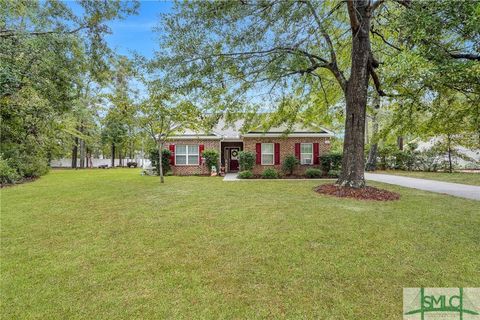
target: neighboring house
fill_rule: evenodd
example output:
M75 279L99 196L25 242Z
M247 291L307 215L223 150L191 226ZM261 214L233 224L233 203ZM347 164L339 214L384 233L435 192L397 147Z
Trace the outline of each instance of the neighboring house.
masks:
M452 149L454 153L452 157L453 166L457 169L472 170L476 170L480 169L480 149L471 149L464 147L460 145L453 145ZM423 142L419 139L415 139L411 142L416 142L418 145L415 151L425 151L429 150L439 143L445 140L441 137L435 137ZM448 161L448 154L444 154L439 156L442 161Z
M267 168L274 168L280 172L284 158L288 155L295 155L301 163L294 174L303 174L307 168L319 166L319 156L326 153L330 150L330 140L334 136L333 132L323 128L312 129L296 126L287 133L285 128L272 128L265 132L261 131L251 131L241 134L238 129L242 127L242 121L238 121L232 126L227 126L222 122L210 133L200 133L187 131L180 135L171 136L166 147L172 152L171 161L173 175L199 175L208 174L209 170L204 163L202 156L203 151L209 149L218 150L220 157L219 161L226 172L235 172L239 171L238 152L243 151L249 151L256 154L256 164L253 170L253 174L260 174Z

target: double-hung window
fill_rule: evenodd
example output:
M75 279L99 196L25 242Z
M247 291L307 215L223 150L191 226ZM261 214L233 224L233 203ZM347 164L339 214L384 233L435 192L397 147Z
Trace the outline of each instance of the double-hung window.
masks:
M272 143L262 143L261 146L261 164L264 165L273 165L274 163L274 144Z
M175 148L175 164L178 165L199 165L199 146L197 145L176 145Z
M301 164L303 164L308 165L313 164L313 144L311 143L302 143L301 146L300 160Z

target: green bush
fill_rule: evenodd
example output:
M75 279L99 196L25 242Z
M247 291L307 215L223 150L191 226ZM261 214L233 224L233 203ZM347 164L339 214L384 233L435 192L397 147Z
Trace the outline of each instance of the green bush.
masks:
M46 174L49 170L49 162L47 154L44 150L36 149L36 146L29 146L23 145L15 146L7 144L2 144L2 151L0 158L3 159L2 164L2 183L11 183L22 180L24 178L34 178Z
M319 158L321 166L322 169L324 173L328 173L331 170L340 170L343 156L341 153L329 153L327 154L321 155Z
M275 169L271 168L266 168L262 174L262 178L265 179L277 179L278 177L278 173Z
M393 166L391 159L391 155L395 152L396 148L396 146L388 145L379 146L379 147L377 152L379 161L378 162L378 167L382 170L390 169L394 167Z
M413 143L411 143L406 146L404 150L398 150L396 145L385 145L378 149L378 167L383 170L389 169L402 170L408 170L408 171L421 169L420 163L427 163L426 167L430 167L429 163L433 163L432 169L434 169L439 162L438 160L442 157L442 152L438 153L434 147L429 150L420 152L416 151L417 145Z
M240 179L249 179L253 178L253 174L250 170L247 170L239 172L237 177Z
M131 162L127 162L127 167L130 168L136 168L138 165L138 163L133 161L129 161Z
M170 161L171 154L170 150L166 149L162 149L162 162L163 174L166 175L171 170ZM158 149L152 149L149 154L149 158L153 167L155 167L157 175L159 175L160 169L159 171L158 154Z
M18 170L22 176L28 178L32 178L41 176L45 174L49 171L48 160L43 157L31 155L32 156L25 156L19 163Z
M287 174L288 174L292 175L295 168L299 163L299 160L293 155L288 155L283 159L282 170Z
M21 178L16 169L10 166L7 160L3 159L0 156L0 182L1 184L14 183L18 182Z
M340 176L341 172L341 170L331 170L328 172L328 176L332 178L338 178Z
M255 166L256 157L255 153L246 151L240 151L239 154L239 161L240 171L253 170L254 164Z
M208 149L203 151L203 155L202 155L205 160L205 163L208 168L209 172L211 172L211 168L214 166L217 170L218 173L219 171L219 164L218 162L219 158L219 154L217 150L213 149Z
M11 170L7 169L4 162L2 170L5 174L2 179L7 180L15 180L19 182L25 178L34 178L46 174L49 170L49 160L63 157L64 153L63 144L58 144L56 139L46 141L36 139L42 136L37 130L40 127L36 127L35 133L26 137L21 143L17 143L7 138L1 141L1 150L0 157L6 161ZM7 136L11 136L13 133L6 130ZM3 134L3 126L2 131Z
M397 170L409 170L407 171L413 170L416 161L417 153L411 150L399 150L393 153L394 162L394 164L393 168Z
M320 178L322 175L322 170L314 168L308 168L305 172L305 176L309 178Z

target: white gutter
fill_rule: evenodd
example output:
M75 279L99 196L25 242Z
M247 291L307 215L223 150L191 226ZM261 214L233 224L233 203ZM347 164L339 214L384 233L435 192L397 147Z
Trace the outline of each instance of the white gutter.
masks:
M208 135L208 136L195 135L187 136L183 135L181 136L171 136L167 139L172 140L221 140L221 137L217 136Z
M282 137L286 138L297 137L333 137L334 135L330 133L291 133L287 134L283 133L247 133L242 135L242 137L266 137L264 138L271 137Z

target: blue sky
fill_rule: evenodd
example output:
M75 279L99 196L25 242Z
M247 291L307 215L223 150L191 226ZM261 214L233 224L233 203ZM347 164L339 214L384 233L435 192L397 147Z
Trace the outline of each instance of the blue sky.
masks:
M170 12L174 2L166 1L156 1L150 0L140 2L139 14L130 16L123 20L110 21L108 24L111 29L112 34L106 36L105 38L111 48L119 54L130 56L133 50L148 58L152 57L154 53L158 48L158 34L152 30L158 23L160 14ZM76 11L79 9L78 5L71 1L67 3Z
M127 55L133 50L149 58L153 56L154 51L158 49L158 34L152 30L159 22L161 13L166 13L170 11L173 3L164 1L141 1L138 15L130 16L123 20L112 21L109 24L112 30L112 34L107 36L106 39L111 47L116 50L117 53Z

